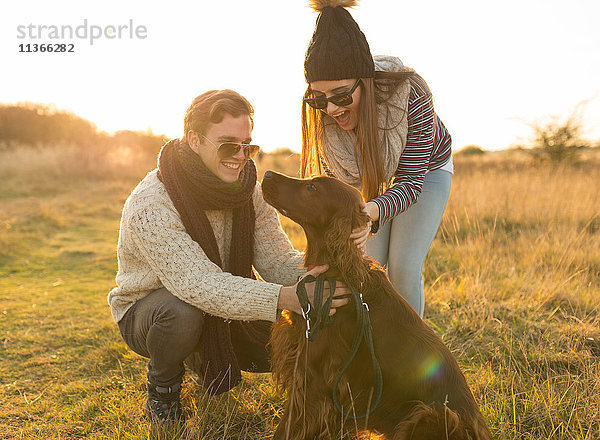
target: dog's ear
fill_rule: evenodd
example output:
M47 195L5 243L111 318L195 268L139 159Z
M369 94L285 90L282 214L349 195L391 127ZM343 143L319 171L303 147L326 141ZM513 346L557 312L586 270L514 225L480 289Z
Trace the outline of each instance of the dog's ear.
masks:
M339 212L332 218L325 235L325 243L329 256L329 260L340 272L347 282L356 281L354 288L365 280L368 270L368 266L364 264L363 258L360 251L350 238L351 231L360 225L365 225L368 221L368 215L359 208L351 215L347 212Z
M364 227L368 223L370 219L369 215L364 211L360 205L355 205L352 216L352 230L360 227Z

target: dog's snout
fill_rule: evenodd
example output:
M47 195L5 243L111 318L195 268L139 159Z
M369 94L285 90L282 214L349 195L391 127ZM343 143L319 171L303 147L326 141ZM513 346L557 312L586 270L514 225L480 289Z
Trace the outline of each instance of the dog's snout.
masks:
M274 173L270 170L269 170L267 171L266 171L264 175L263 180L265 179L269 179L272 178Z

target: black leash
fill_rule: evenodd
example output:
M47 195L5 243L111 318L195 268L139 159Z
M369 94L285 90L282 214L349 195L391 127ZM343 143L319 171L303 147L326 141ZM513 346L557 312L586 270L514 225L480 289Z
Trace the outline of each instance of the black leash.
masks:
M364 418L373 413L380 401L383 387L383 380L380 366L375 355L372 336L372 329L369 314L369 308L367 303L363 301L362 294L350 287L354 299L357 321L357 326L349 357L336 380L333 389L333 401L338 411L344 416L351 419L359 419ZM337 399L338 387L343 375L354 359L363 340L367 345L371 355L374 378L374 390L373 399L365 413L358 415L351 414L344 411ZM333 317L329 313L335 290L335 279L327 278L320 276L316 278L310 275L305 277L298 283L296 292L302 309L302 315L306 322L306 337L308 341L313 341L320 328L329 324ZM315 281L314 307L309 301L304 283ZM331 290L330 295L324 304L322 302L325 280L328 282Z
M372 337L372 329L369 314L369 309L368 304L363 301L362 294L353 288L350 288L355 300L355 306L357 318L357 326L349 357L334 384L333 391L333 398L335 406L342 415L351 419L359 419L364 418L373 413L380 401L383 387L383 380L380 366L375 355ZM371 355L374 379L374 391L373 398L368 409L362 414L356 415L345 412L341 406L337 398L337 392L339 383L344 373L350 365L354 358L363 339L368 347Z
M327 278L322 276L316 277L309 275L299 281L297 287L296 292L302 311L302 315L306 322L307 327L306 332L306 340L313 341L318 331L323 326L331 324L332 318L329 313L335 290L336 280L332 278ZM317 305L313 307L309 301L305 286L305 283L315 281L314 302ZM330 288L330 295L323 304L323 297L325 281L327 281Z

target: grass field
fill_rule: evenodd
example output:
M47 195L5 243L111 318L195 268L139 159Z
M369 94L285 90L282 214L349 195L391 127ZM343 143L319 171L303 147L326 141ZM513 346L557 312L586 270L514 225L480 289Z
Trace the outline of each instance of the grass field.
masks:
M450 201L424 270L426 289L426 319L456 354L496 439L600 439L600 156L590 154L580 165L550 169L519 156L489 154L479 158L457 158ZM151 430L142 414L146 360L127 350L110 315L105 295L113 287L116 268L115 250L122 205L132 188L154 164L156 159L130 152L123 157L66 149L0 152L0 394L0 439L131 439L172 438L172 434ZM269 375L245 375L244 383L231 393L210 399L188 378L184 386L184 405L191 419L177 436L184 439L269 439L282 407L283 396L272 387ZM265 156L260 167L295 171L297 156ZM298 227L286 221L284 225L296 247L303 248L304 238Z

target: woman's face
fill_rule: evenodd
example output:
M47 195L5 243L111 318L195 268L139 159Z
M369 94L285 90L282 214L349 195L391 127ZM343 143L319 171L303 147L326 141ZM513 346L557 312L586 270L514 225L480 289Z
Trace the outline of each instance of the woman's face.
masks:
M334 119L343 130L353 130L358 125L359 117L358 111L361 94L361 88L359 84L352 94L352 103L344 106L339 106L329 101L326 108L322 110ZM349 93L357 81L356 79L345 79L343 80L337 80L315 81L310 83L310 89L314 98L323 97L332 98L332 96L345 94Z

